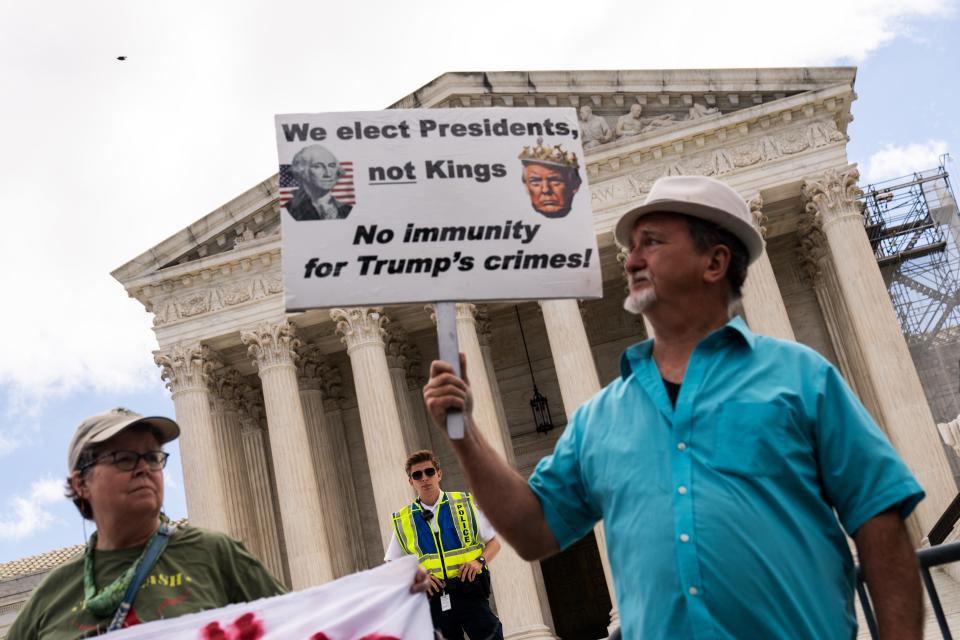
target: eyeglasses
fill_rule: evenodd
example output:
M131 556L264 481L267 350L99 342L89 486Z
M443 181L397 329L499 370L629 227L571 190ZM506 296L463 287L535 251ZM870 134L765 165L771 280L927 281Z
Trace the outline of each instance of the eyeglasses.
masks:
M422 479L423 475L429 478L435 476L437 471L434 467L430 467L425 469L412 472L410 476L414 481L418 481Z
M133 471L138 465L140 460L143 459L150 470L155 471L163 469L166 465L169 455L168 453L156 450L143 453L127 450L120 450L105 454L80 469L82 471L101 462L106 461L113 465L122 471Z

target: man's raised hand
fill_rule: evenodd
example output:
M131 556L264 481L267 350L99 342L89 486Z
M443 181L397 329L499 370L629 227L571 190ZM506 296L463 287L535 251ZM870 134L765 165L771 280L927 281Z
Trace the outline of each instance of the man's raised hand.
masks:
M462 377L457 377L454 373L453 368L449 363L439 360L435 360L431 363L429 380L423 389L424 402L431 417L437 427L446 430L446 415L448 410L461 410L467 418L472 412L473 400L467 375L467 366L465 354L459 353Z

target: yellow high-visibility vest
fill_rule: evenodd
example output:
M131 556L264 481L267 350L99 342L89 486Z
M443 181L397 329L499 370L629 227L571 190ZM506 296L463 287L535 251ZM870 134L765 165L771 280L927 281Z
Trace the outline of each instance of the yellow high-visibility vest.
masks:
M405 553L417 556L422 567L429 573L441 579L457 577L461 567L482 555L484 546L479 539L479 522L472 496L468 493L454 492L445 492L434 513L437 531L423 516L424 510L418 501L407 505L393 516L394 532L401 547Z

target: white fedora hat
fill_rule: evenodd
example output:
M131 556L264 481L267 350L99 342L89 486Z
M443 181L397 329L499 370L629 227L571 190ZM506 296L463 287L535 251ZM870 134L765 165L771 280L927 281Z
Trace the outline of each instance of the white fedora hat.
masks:
M658 179L653 185L643 205L635 208L622 215L616 225L614 233L616 239L623 247L631 247L633 229L639 217L656 212L663 212L683 214L711 222L730 232L743 242L748 252L750 264L763 253L764 239L753 223L752 215L744 199L729 186L717 180L701 176L670 176Z

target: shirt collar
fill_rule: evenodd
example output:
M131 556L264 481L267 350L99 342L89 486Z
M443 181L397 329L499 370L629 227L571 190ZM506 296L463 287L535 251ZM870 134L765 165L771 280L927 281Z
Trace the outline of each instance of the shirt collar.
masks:
M421 501L419 503L422 509L425 509L435 513L437 506L444 500L445 492L441 490L435 503L431 505L427 505Z
M725 325L704 338L700 344L717 341L725 337L741 340L748 348L753 349L756 341L756 336L748 327L741 316L736 315ZM648 339L628 347L622 354L620 364L620 371L622 379L626 379L633 373L633 364L651 357L654 339Z

